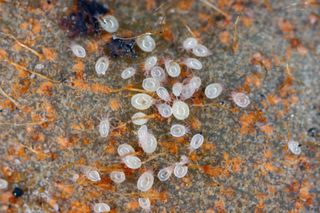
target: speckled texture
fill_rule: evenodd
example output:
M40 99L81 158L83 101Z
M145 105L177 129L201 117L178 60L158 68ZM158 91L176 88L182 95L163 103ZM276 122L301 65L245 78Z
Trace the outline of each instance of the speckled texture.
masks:
M9 181L9 189L0 193L0 212L60 212L90 212L94 202L107 202L114 212L141 212L136 205L137 197L144 196L152 198L152 212L320 212L319 179L320 89L319 85L320 49L320 34L319 3L287 0L279 1L247 1L241 2L219 0L217 5L231 16L229 21L218 21L221 15L200 1L195 1L190 9L185 11L179 9L181 1L163 5L156 11L146 10L145 1L129 1L109 1L108 5L120 24L119 37L130 31L135 35L160 29L159 18L167 7L166 23L172 31L173 39L168 43L161 34L154 35L158 48L151 54L160 57L178 59L191 55L182 49L181 44L184 38L190 36L186 25L200 37L201 41L213 52L212 56L200 59L204 66L204 70L192 72L202 78L202 86L195 99L187 101L191 105L191 116L185 121L151 119L147 125L157 137L159 144L157 152L147 157L138 146L136 134L138 127L128 122L136 110L130 106L130 97L135 93L126 91L109 94L82 90L71 83L78 77L73 66L81 61L85 64L84 81L92 85L96 83L113 88L123 88L129 83L140 89L144 74L139 64L149 55L138 51L138 57L131 59L127 57L112 59L108 75L98 77L94 70L94 62L104 54L104 36L69 39L64 31L59 28L59 22L73 1L54 1L49 5L44 1L9 1L0 3L0 30L15 36L18 40L44 55L46 59L40 59L29 51L16 45L13 38L0 34L1 71L0 76L1 88L20 104L17 110L4 96L0 95L1 110L0 115L0 177ZM178 161L181 154L188 154L188 140L200 130L205 136L204 146L190 155L189 172L185 178L179 179L172 177L166 182L155 181L152 192L139 194L136 185L137 178L147 169L153 170L155 174L162 168ZM122 165L115 149L122 143L128 143L134 146L143 161L162 153L143 165L142 169L131 171ZM72 42L80 43L88 50L89 42L101 44L96 51L88 52L85 60L75 59L69 47ZM224 84L224 93L216 100L201 99L206 84L217 82ZM253 103L246 109L239 109L231 102L231 91L245 91ZM169 131L171 123L183 123L189 126L189 135L180 141L170 137ZM52 83L47 90L44 84L49 82L33 74L25 74L10 64L10 60L55 80L65 79L64 83ZM102 179L101 183L93 183L87 180L80 171L84 165L99 169ZM107 117L109 112L113 130L107 139L99 137L98 126L100 120ZM108 178L108 173L115 168L125 169L127 180L123 183L115 186ZM132 80L121 80L120 71L129 66L135 66L140 70ZM296 157L287 148L287 142L291 139L301 142L302 154ZM236 51L232 51L234 24L239 15L239 21L237 25L238 47ZM10 193L16 185L25 190L23 197L14 199ZM224 30L231 36L226 45L221 42L221 34ZM119 101L121 107L113 110L109 103L115 100ZM52 61L48 60L52 54L47 54L43 47L50 48L55 55ZM318 131L314 137L306 134L312 126ZM195 129L195 118L201 122L201 128ZM34 67L41 63L45 68L39 71ZM276 104L266 97L277 96ZM79 173L80 178L74 182L72 176ZM262 129L267 125L271 126L272 132ZM295 45L293 38L299 39L300 43ZM144 113L156 112L155 107ZM249 81L258 76L258 81ZM199 98L204 106L199 107ZM157 2L153 10L161 4ZM248 25L248 17L252 23Z

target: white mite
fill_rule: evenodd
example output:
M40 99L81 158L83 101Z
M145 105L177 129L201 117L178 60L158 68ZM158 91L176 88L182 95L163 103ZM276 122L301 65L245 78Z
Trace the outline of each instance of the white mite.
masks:
M235 92L234 91L231 95L232 99L236 105L242 108L246 108L250 103L250 100L248 96L243 93Z
M186 50L192 50L198 43L197 39L193 37L190 37L186 38L183 42L183 48Z
M126 80L127 79L128 79L134 76L136 72L136 69L132 67L127 67L129 68L124 69L121 74L121 78Z
M101 180L99 172L97 170L89 169L85 169L84 172L85 176L90 180L94 182L97 182Z
M199 134L195 134L192 138L190 142L190 148L191 150L195 150L201 147L204 141L204 139L203 135Z
M203 66L201 62L198 59L194 58L186 58L183 62L188 68L196 70L201 70Z
M86 51L81 45L77 44L71 44L71 46L70 47L73 53L76 57L82 58L86 57Z
M133 154L135 151L131 145L125 143L120 145L119 144L117 151L119 156L121 157L125 156L129 154Z
M185 135L187 131L186 127L180 124L173 124L170 129L170 134L174 137L181 137Z
M136 42L140 49L145 52L151 52L155 49L156 45L154 39L149 35L141 35L143 36L139 36L136 40Z
M160 104L156 106L158 107L157 108L160 115L165 118L169 118L172 114L172 108L167 104Z
M96 213L110 212L109 211L111 210L109 205L105 203L95 203L93 207L93 211Z
M159 88L160 84L161 83L157 80L153 78L145 78L142 83L142 85L143 89L150 92L154 92Z
M202 83L201 78L197 76L193 76L190 80L189 83L193 89L194 88L196 90L198 90L200 87Z
M149 108L150 108L153 103L153 98L150 96L146 94L142 93L137 93L139 94L135 94L131 99L131 105L135 108L139 110L145 110Z
M109 175L111 180L116 183L119 184L125 181L125 173L121 171L114 171L109 174L111 175Z
M173 172L173 169L175 169L171 166L169 167L164 168L159 171L157 176L160 181L164 181L168 180L171 176Z
M138 112L134 114L131 118L131 119L133 123L133 124L138 125L143 125L148 122L148 118L146 118L147 115L141 112Z
M181 68L179 64L176 62L172 60L166 60L165 63L165 67L167 74L171 77L177 77L179 76L181 72Z
M209 99L213 99L219 97L222 92L223 88L221 84L217 83L213 83L211 84L210 84L206 87L205 92L205 96Z
M148 212L151 210L151 206L150 199L148 198L138 198L138 202L140 207L144 210Z
M173 84L172 88L172 92L176 97L180 96L181 93L183 88L183 84L179 82L177 82Z
M152 77L152 78L156 79L160 82L163 82L166 78L166 74L163 68L159 66L156 66L151 69L150 74Z
M200 57L206 57L212 54L210 50L208 48L201 44L197 44L192 50L192 52L195 56Z
M302 150L301 149L300 144L298 142L291 140L288 142L288 147L291 152L296 155L300 155Z
M193 84L187 83L189 84L183 85L182 90L180 96L181 100L186 100L192 97L196 91L196 89Z
M142 163L140 159L137 157L132 155L128 155L124 157L123 156L122 160L127 167L131 169L136 169L140 168Z
M137 182L137 186L138 190L145 192L151 189L152 186L154 182L154 177L152 173L153 172L147 171L143 173L139 178Z
M174 172L173 172L176 177L178 178L182 178L186 175L188 171L188 167L184 165L178 164L176 164L174 170Z
M95 67L95 70L98 75L105 75L105 74L108 69L110 63L109 59L105 56L101 57L96 61Z
M183 120L186 119L189 115L190 111L188 106L185 102L181 101L174 101L172 108L172 112L174 117L179 120Z
M170 95L168 91L165 87L158 87L158 90L157 88L156 93L161 100L162 98L162 100L167 102L170 101Z
M148 132L147 126L145 125L144 125L140 127L138 131L138 135L139 143L145 153L150 154L154 152L156 150L157 146L157 141L155 137L152 133Z
M8 182L5 180L0 178L0 190L4 190L8 188Z
M119 27L119 23L117 19L113 16L111 15L107 15L103 17L98 19L101 27L106 31L110 33L113 33L117 31Z
M99 130L100 136L104 138L108 137L110 130L110 123L108 118L104 118L106 119L102 119L100 122L99 126Z
M155 56L151 56L147 58L144 63L144 69L147 71L151 70L154 66L155 67L158 61L158 58Z

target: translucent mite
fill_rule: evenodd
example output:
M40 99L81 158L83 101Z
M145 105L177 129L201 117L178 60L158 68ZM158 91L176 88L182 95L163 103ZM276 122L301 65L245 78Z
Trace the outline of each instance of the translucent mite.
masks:
M105 203L95 203L93 207L93 211L96 213L98 213L109 212L111 209L109 205Z
M213 99L219 97L222 92L223 88L221 84L217 83L213 83L211 84L210 84L206 87L205 92L205 96L209 99Z
M139 110L145 110L149 108L150 108L153 103L153 98L150 96L146 94L142 93L137 93L139 94L135 94L131 99L131 105L135 108Z
M182 178L186 175L188 171L188 167L184 165L178 164L176 164L174 168L174 172L173 170L174 175L178 178Z
M136 169L140 168L142 164L141 160L137 157L132 155L126 155L128 156L124 156L122 159L123 163L129 168L132 169Z
M89 169L85 169L84 172L85 176L90 180L94 182L97 182L101 180L99 172L97 170Z
M288 148L292 153L296 155L300 155L302 150L301 149L300 144L298 142L291 140L288 142Z
M110 123L108 118L104 118L106 119L101 120L99 126L99 130L100 136L104 138L108 137L110 130Z
M129 68L124 69L121 74L121 78L126 80L127 79L128 79L134 76L136 72L136 69L132 67L127 67Z
M81 58L85 58L86 56L86 51L81 45L77 44L72 44L70 47L72 51L75 56Z
M173 172L173 169L175 169L171 166L169 167L164 168L159 171L157 176L160 181L164 181L168 180L171 176Z
M193 89L194 88L196 90L198 90L200 87L202 83L201 78L197 76L193 76L189 81L188 85L189 83Z
M168 91L165 87L158 87L158 90L157 88L156 93L161 100L162 98L162 100L167 102L170 101L170 95Z
M121 171L114 171L109 174L111 175L109 175L111 180L116 183L119 184L125 181L126 177L125 179L125 173Z
M147 123L148 122L148 118L145 118L147 115L141 112L138 112L134 114L131 118L133 124L138 125L143 125Z
M119 156L122 157L127 155L130 154L134 153L135 151L133 147L130 145L125 143L120 145L119 144L117 151Z
M8 187L8 182L5 180L0 178L0 190L6 190Z
M148 132L147 126L145 125L144 125L140 127L138 131L138 137L140 146L141 146L145 153L150 154L154 152L156 150L157 146L157 141L155 137L152 133Z
M167 104L160 104L156 106L158 107L157 108L160 115L165 118L169 118L172 114L172 108Z
M206 57L211 55L212 54L210 50L205 46L201 44L197 44L194 48L193 46L192 52L195 56L200 57Z
M187 118L188 117L190 112L189 109L188 105L185 102L177 100L178 101L174 101L172 108L172 112L174 117L179 120L183 120Z
M156 45L154 39L149 35L141 35L143 36L139 36L136 40L136 42L140 49L145 52L151 52L155 49Z
M172 92L176 97L180 96L181 93L183 88L183 84L179 82L177 82L173 84L172 88Z
M155 67L158 61L158 58L155 56L151 56L147 58L144 63L144 69L147 71L151 70L154 66Z
M159 66L156 66L151 69L150 74L152 77L152 78L156 79L160 82L163 82L166 78L166 74L163 68Z
M107 15L98 19L101 27L102 28L106 31L110 33L113 33L117 31L119 27L119 23L117 19L113 16L111 15Z
M186 38L183 42L183 48L186 50L192 50L198 43L197 39L193 37L190 37Z
M177 77L179 76L181 72L181 68L179 64L176 62L172 60L166 60L165 63L165 67L167 74L171 77Z
M203 135L199 134L195 134L192 138L190 142L190 148L191 150L195 150L201 147L204 141L204 139Z
M151 210L151 206L150 199L148 198L138 198L138 202L140 207L144 210L148 212Z
M186 58L183 62L188 68L196 70L201 70L203 67L202 63L197 59L195 58Z
M234 91L231 95L232 99L236 105L242 108L246 108L250 103L250 100L248 96L243 93L235 92Z
M108 69L110 63L109 59L105 56L101 57L96 61L95 67L95 70L98 75L105 75L105 74Z
M181 137L185 135L187 131L185 126L184 126L180 124L173 124L170 129L170 134L174 137Z
M151 171L147 171L143 173L139 178L137 182L137 186L138 190L145 192L151 189L153 185L154 181L154 177Z
M192 97L196 91L196 89L193 84L187 83L189 84L183 85L182 90L180 96L181 100L186 100Z
M160 84L161 83L157 80L153 78L147 78L143 80L142 85L143 89L150 92L154 92L159 88Z

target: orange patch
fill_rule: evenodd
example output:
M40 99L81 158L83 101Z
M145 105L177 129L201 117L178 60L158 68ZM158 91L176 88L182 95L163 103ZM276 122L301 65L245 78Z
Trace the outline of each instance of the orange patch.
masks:
M230 36L229 32L225 31L221 32L219 35L219 39L222 44L227 45L229 44L230 40Z
M112 111L117 111L121 108L121 104L119 99L114 98L110 99L109 104L109 105Z
M271 135L273 133L273 129L270 124L268 124L266 125L260 126L261 131L265 133L266 134Z
M37 90L37 93L41 95L51 96L52 94L52 90L54 86L54 84L50 82L44 82L44 84L43 82Z
M49 48L47 48L43 47L42 50L43 54L47 60L52 61L54 61L57 55L55 51L53 49Z
M150 11L156 8L156 1L154 0L146 0L146 8L149 12Z
M163 28L162 37L168 42L173 42L174 36L173 38L173 34L171 28L167 23Z
M133 211L131 210L135 210L139 208L139 203L136 201L130 201L132 202L128 202L126 205L126 207L127 209Z
M185 11L189 11L192 7L194 2L194 0L180 0L177 5L177 7L181 10Z

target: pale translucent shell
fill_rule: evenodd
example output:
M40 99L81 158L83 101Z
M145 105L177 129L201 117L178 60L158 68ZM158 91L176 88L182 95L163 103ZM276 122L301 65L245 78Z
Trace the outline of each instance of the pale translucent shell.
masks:
M150 210L151 206L151 203L149 198L138 198L138 202L140 207L145 210Z
M288 148L292 153L296 155L300 155L302 150L301 149L298 142L292 140L288 142Z
M173 84L172 88L172 92L176 97L180 96L181 93L183 88L183 84L179 82L177 82Z
M196 91L196 89L193 84L187 83L189 84L183 85L182 90L180 96L181 100L186 100L192 97Z
M250 100L248 96L243 93L232 93L231 96L233 100L236 105L242 108L246 108L250 103Z
M132 67L127 67L129 68L124 69L121 74L121 78L126 80L127 79L128 79L134 76L136 72L136 69Z
M147 116L147 115L141 112L138 112L136 113L131 117L132 121L135 125L143 125L147 123L148 122L148 118L143 118Z
M146 125L142 125L138 130L137 134L139 139L139 140L145 138L148 134L148 129Z
M135 108L139 110L145 110L149 108L150 108L153 103L153 98L150 96L146 94L142 93L137 93L139 94L135 94L131 99L131 105Z
M194 48L193 46L192 52L195 56L200 57L204 57L208 56L212 54L210 50L208 48L201 44L197 44Z
M184 63L188 68L196 70L201 70L203 67L202 63L197 59L195 58L188 58L184 60Z
M179 76L181 72L181 68L179 64L176 62L171 60L167 60L165 63L165 67L167 74L171 77L177 77Z
M99 172L95 170L89 170L85 172L86 177L90 180L94 182L100 181L101 180Z
M96 61L95 67L95 70L98 75L104 75L108 69L110 63L109 59L105 56L101 57Z
M160 66L156 66L151 69L150 74L152 77L152 78L156 79L161 82L165 80L166 76L165 70L161 67Z
M147 58L144 63L144 69L148 71L149 70L150 70L154 67L155 67L158 61L158 58L155 56L151 56Z
M190 142L190 148L193 149L197 149L201 147L204 141L204 139L203 135L199 134L195 134L192 138Z
M154 152L156 150L157 146L157 141L154 135L150 133L147 133L146 137L145 137L140 141L139 141L142 148L145 153L150 154Z
M143 89L147 91L152 92L156 91L159 87L160 86L160 82L156 79L152 78L147 78L143 80L142 85Z
M76 57L82 58L86 57L86 51L81 45L77 44L72 44L71 47L71 49L73 53Z
M175 169L174 167L174 172L173 172L176 177L179 178L183 178L185 175L186 177L186 175L188 171L188 167L180 164L176 164Z
M151 52L155 49L156 45L154 39L149 35L142 35L144 36L139 36L136 40L136 42L140 49L145 52Z
M100 136L105 138L106 137L108 136L110 129L110 123L108 119L103 119L102 121L101 119L99 126L99 130Z
M170 101L170 95L167 89L163 87L158 87L157 91L156 89L156 95L157 93L158 97L164 101Z
M120 183L124 182L126 178L125 177L125 173L121 171L114 171L112 172L111 172L109 176L110 176L110 179L114 182L119 184Z
M185 126L184 126L180 124L175 124L171 126L170 130L170 134L174 137L181 137L185 135L186 134L186 130Z
M8 188L8 182L6 180L2 179L0 179L0 190L4 190Z
M206 87L205 92L205 96L209 99L213 99L218 97L222 92L223 88L221 84L217 83L214 83L210 84Z
M172 112L174 117L179 120L183 120L187 118L188 117L190 112L189 109L188 105L184 102L180 101L175 101L173 104L172 108Z
M151 189L153 185L154 181L154 177L152 173L148 171L147 171L143 173L139 178L137 182L137 186L138 190L145 192Z
M123 159L122 159L124 163L128 168L132 169L136 169L140 168L142 163L140 159L138 157L130 155L125 156Z
M189 83L191 86L192 87L196 90L198 90L200 87L202 82L200 77L196 76L194 76L190 79Z
M186 50L190 50L194 48L198 43L197 39L193 37L190 37L186 38L183 42L183 48Z
M157 107L159 113L162 117L167 118L171 116L172 114L172 108L167 104L159 104Z
M93 211L96 213L110 212L109 211L111 210L109 205L105 203L95 203L93 207Z
M119 27L119 23L117 19L113 16L111 15L107 15L105 16L100 19L99 20L100 26L106 31L110 33L113 33L117 31Z
M171 176L173 172L173 167L168 167L164 168L159 171L157 176L160 181L164 181L168 180Z
M131 145L125 143L120 145L119 144L117 151L120 157L122 157L131 153L134 153L135 151Z

